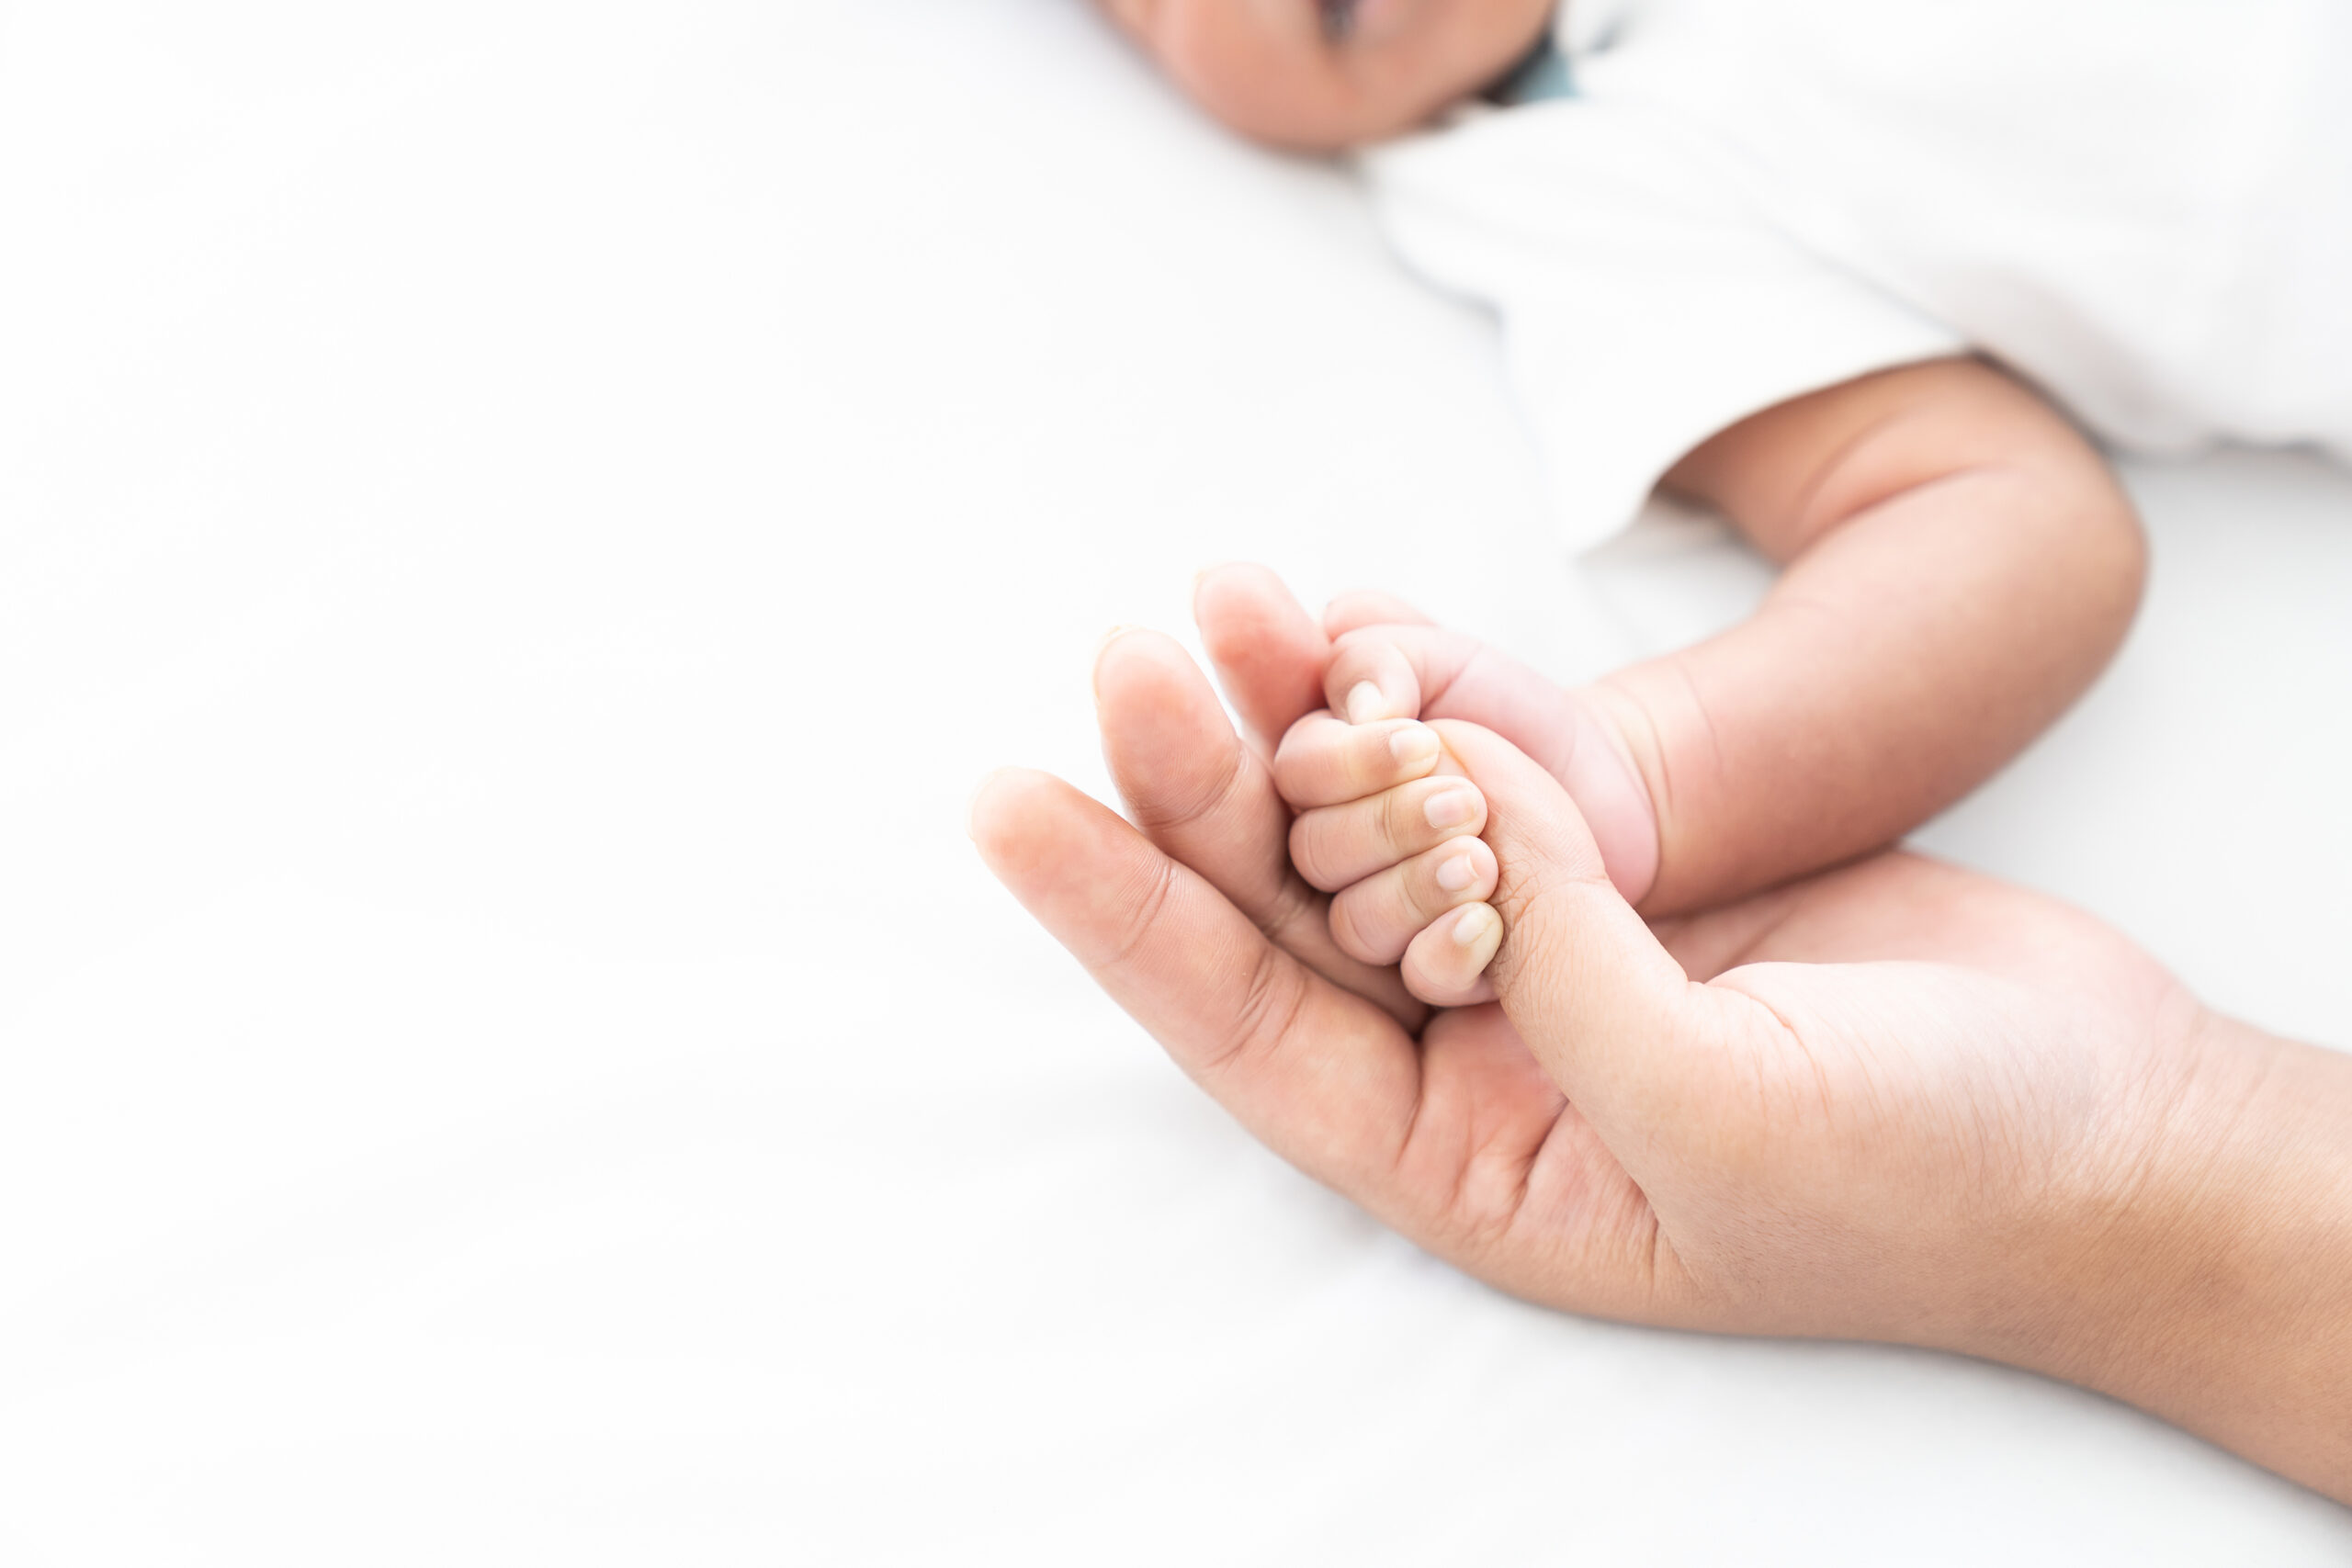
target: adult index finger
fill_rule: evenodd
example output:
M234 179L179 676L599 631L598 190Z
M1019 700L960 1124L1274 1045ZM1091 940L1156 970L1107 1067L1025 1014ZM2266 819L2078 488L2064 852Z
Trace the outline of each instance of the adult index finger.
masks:
M1397 1190L1399 1159L1421 1092L1420 1056L1414 1041L1387 1012L1323 979L1268 941L1251 920L1195 873L1164 854L1113 812L1049 774L1008 769L985 782L971 808L971 834L990 869L1120 1006L1156 1037L1180 1066L1267 1145L1304 1171L1382 1213L1420 1206Z

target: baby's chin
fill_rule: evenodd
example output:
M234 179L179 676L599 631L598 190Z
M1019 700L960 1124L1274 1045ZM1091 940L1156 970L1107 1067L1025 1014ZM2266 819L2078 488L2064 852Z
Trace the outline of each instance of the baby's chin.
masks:
M1161 0L1131 27L1184 92L1221 123L1255 141L1287 150L1325 152L1362 146L1413 130L1504 74L1532 46L1550 11L1550 0L1365 0L1347 39L1334 44L1323 34L1317 0Z
M1193 102L1226 127L1261 143L1299 152L1331 152L1357 146L1403 129L1413 118L1413 108L1391 92L1368 91L1329 58L1321 46L1255 49L1247 36L1229 36L1205 29L1170 38L1159 56L1172 80Z
M1351 92L1343 85L1291 81L1271 90L1218 81L1182 82L1193 100L1228 129L1263 145L1292 152L1326 154L1361 147L1397 135L1433 117L1444 104Z

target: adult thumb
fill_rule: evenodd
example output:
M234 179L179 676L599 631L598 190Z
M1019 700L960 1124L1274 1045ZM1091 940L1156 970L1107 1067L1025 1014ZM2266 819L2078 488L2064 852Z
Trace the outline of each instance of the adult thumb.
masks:
M1463 721L1435 722L1451 753L1486 795L1489 817L1482 836L1496 853L1500 876L1490 902L1503 919L1504 938L1487 974L1507 1015L1546 1071L1629 1168L1638 1162L1623 1139L1644 1143L1679 1122L1702 1088L1694 1070L1713 1032L1712 995L1690 981L1611 881L1592 835L1569 795L1549 773L1494 732Z

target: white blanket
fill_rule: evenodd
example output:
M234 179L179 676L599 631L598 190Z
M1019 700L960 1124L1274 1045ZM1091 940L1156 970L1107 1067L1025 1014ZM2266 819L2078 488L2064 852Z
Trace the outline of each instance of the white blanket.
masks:
M984 768L1028 761L1101 789L1084 670L1107 624L1181 626L1191 570L1222 557L1268 558L1307 594L1385 583L1571 675L1736 615L1760 572L1701 523L1645 525L1586 583L1562 563L1487 322L1401 274L1341 175L1235 148L1169 99L1074 0L718 0L592 7L504 0L360 8L36 0L11 9L0 58L0 1559L17 1564L1544 1562L2339 1564L2352 1548L2346 1514L2108 1401L1976 1363L1893 1349L1696 1338L1589 1323L1516 1305L1431 1262L1264 1154L1180 1077L983 874L959 826ZM2089 704L1927 841L2120 919L2217 1000L2285 1030L2352 1043L2352 976L2342 963L2352 790L2352 479L2308 460L2232 458L2130 471L2157 534L2156 586L2141 634Z

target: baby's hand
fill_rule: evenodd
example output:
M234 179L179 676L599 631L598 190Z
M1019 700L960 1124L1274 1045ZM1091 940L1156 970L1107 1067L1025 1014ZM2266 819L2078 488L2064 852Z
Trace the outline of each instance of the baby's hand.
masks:
M1434 1006L1457 1006L1492 998L1482 973L1501 942L1501 920L1485 901L1495 890L1498 868L1493 852L1478 836L1487 822L1485 797L1446 753L1439 730L1410 718L1384 718L1356 725L1320 710L1297 721L1283 738L1273 760L1276 788L1299 813L1290 832L1291 857L1305 881L1333 895L1329 921L1335 944L1355 959L1375 964L1399 964L1408 991Z

